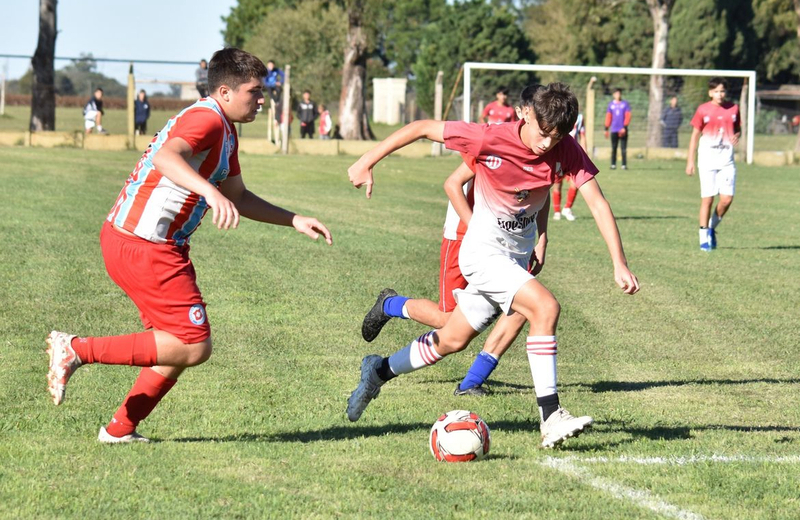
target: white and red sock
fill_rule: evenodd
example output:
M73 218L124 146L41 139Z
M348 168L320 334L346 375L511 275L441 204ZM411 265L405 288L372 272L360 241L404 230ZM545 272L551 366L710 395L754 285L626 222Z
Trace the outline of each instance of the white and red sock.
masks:
M443 357L435 350L435 340L437 331L433 330L425 334L414 340L409 344L389 357L389 365L392 372L396 375L398 375L412 372L423 367L433 365Z
M527 353L537 398L543 398L557 394L557 374L556 367L557 345L556 337L552 335L550 336L528 336L527 341ZM540 416L542 420L546 420L545 414L540 405Z
M559 212L561 211L561 193L559 192L553 191L552 194L552 199L554 212L558 213Z

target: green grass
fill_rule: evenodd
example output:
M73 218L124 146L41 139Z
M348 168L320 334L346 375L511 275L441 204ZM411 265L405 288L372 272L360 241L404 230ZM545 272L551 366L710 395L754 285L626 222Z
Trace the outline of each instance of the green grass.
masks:
M247 186L278 204L320 218L335 234L332 248L289 230L245 221L236 231L220 232L207 223L194 236L192 252L214 332L215 352L208 363L190 370L139 430L156 441L148 445L102 446L95 441L98 428L108 421L135 378L136 368L92 365L80 369L70 383L66 403L54 408L45 390L44 336L53 328L88 336L140 331L136 308L105 274L98 243L98 230L138 154L0 147L0 237L0 353L0 517L5 518L434 518L638 518L683 517L767 519L800 517L797 483L800 478L800 352L797 347L797 313L800 303L798 200L800 168L739 167L736 201L719 230L720 249L708 255L697 248L698 181L682 174L682 163L631 161L631 171L602 172L599 180L616 213L632 269L643 283L641 293L629 298L616 289L606 248L582 200L575 205L576 222L552 222L547 264L541 278L561 302L559 377L562 402L573 412L595 416L595 429L554 452L538 448L538 421L523 338L519 338L490 379L493 395L482 399L454 397L452 391L481 345L480 338L465 352L387 384L359 422L350 424L344 415L345 400L357 382L360 358L369 353L389 354L426 330L408 321L390 323L373 345L360 340L360 321L379 290L388 285L406 294L435 299L441 229L446 203L441 185L455 159L390 159L376 168L377 182L372 201L346 182L347 158L241 156ZM436 464L427 449L428 429L441 412L464 407L479 413L492 429L492 454L479 464ZM641 464L632 459L655 457L672 464Z

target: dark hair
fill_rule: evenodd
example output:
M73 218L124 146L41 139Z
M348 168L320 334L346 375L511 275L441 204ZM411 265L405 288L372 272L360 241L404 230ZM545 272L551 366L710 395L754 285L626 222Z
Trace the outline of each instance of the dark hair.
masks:
M505 95L508 95L509 93L509 89L503 86L502 87L498 87L495 92L495 94L497 94L501 93Z
M307 92L310 96L311 92L309 89L306 89L301 93L306 94Z
M727 80L721 77L712 77L708 82L708 90L712 90L716 88L721 84L727 91L729 87Z
M104 92L102 88L101 87L97 87L95 90L95 92L99 92L98 91L102 93Z
M208 83L210 92L215 92L220 86L225 85L234 90L240 85L252 79L263 79L267 74L267 68L260 59L249 53L233 47L229 47L215 52L209 63L208 70Z
M612 91L612 94L618 92L622 93L622 89L618 87L616 88Z
M555 82L545 86L537 84L526 87L522 92L520 98L520 106L530 108L533 112L539 126L545 133L550 133L555 129L560 137L569 133L573 128L577 119L579 109L577 99L567 84Z

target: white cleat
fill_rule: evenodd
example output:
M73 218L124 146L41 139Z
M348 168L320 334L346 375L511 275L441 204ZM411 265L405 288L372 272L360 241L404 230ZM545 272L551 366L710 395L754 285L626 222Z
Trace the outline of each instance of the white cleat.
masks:
M98 441L105 444L121 444L142 442L146 443L151 441L147 438L142 436L134 431L133 433L120 437L115 437L108 433L105 427L101 427L98 436Z
M542 442L542 447L547 448L553 448L563 443L566 439L580 435L584 430L592 425L593 420L590 416L575 417L570 414L565 408L560 408L555 412L540 426Z
M65 397L66 385L75 370L80 367L82 363L71 346L71 340L77 336L61 332L52 331L47 338L46 342L48 346L47 353L50 358L48 376L47 374L48 385L48 389L55 405L59 405L63 402Z
M560 212L554 212L552 219L557 221L562 219L562 213Z
M569 221L574 221L576 218L573 213L571 209L572 208L564 208L562 211L562 215Z

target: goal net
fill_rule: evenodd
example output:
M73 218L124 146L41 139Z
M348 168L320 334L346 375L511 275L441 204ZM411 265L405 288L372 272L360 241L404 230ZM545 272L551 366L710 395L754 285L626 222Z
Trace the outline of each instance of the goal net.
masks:
M728 99L740 105L742 120L742 136L737 152L744 154L747 164L753 163L756 97L754 71L679 69L662 69L623 67L546 65L466 62L463 69L464 89L461 118L466 121L478 121L484 104L493 100L485 87L476 88L501 71L519 71L535 75L540 83L559 81L569 84L579 100L587 130L588 149L594 151L603 145L603 133L606 108L616 87L622 89L624 99L630 103L632 119L630 126L629 149L646 148L649 135L653 132L652 125L662 125L660 118L653 119L650 108L650 78L655 75L663 77L662 110L668 106L672 97L677 97L677 102L682 114L682 122L678 129L678 146L686 150L692 130L690 122L698 105L709 100L707 83L710 78L718 76L729 80ZM519 92L519 88L510 92L509 103L517 104Z

